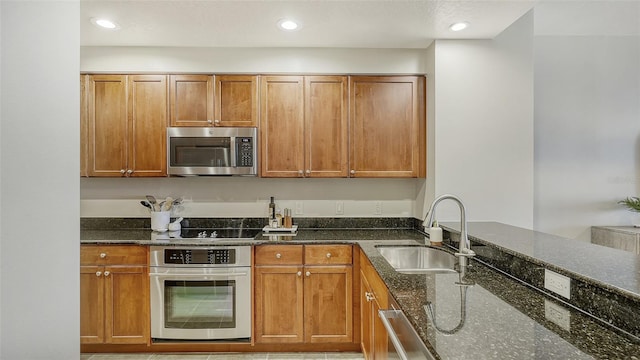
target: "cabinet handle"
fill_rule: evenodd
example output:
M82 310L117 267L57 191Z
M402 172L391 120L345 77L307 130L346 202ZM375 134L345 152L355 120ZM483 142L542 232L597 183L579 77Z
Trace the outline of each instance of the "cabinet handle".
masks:
M101 271L97 271L96 274L97 278L98 277L102 275L102 272Z
M308 278L311 274L308 270L305 274Z
M100 259L101 257L102 259L106 258L107 254L105 253L100 253L99 257L100 255Z
M279 259L283 256L279 253L278 253L274 256L278 259Z
M373 293L369 292L365 292L366 301L369 302L373 301L374 299L375 301L375 296L374 298Z
M298 271L297 274L298 277L301 277L302 276L302 272L300 271Z
M355 174L357 172L355 170L351 170L350 172L351 174Z
M332 254L331 256L331 253L327 253L326 256L327 258L331 258Z
M105 271L104 274L105 278L106 277L110 275L110 272L109 271Z

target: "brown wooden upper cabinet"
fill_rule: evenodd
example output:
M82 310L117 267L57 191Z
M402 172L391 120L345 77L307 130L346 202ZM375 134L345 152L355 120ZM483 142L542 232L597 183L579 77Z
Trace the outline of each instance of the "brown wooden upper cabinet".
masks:
M87 107L88 93L87 95L89 75L80 75L80 92L81 96L80 107L80 117L81 121L80 126L81 135L80 142L81 149L80 150L80 176L84 177L88 176L87 160L88 148L88 136L87 132L88 130Z
M170 75L169 83L170 85L170 125L174 127L184 127L191 126L196 127L213 126L213 108L214 104L213 100L214 96L213 79L213 75Z
M204 127L209 126L232 127L256 127L258 123L258 75L170 75L170 125L178 127Z
M131 176L135 177L166 176L166 148L167 100L168 92L166 75L90 75L88 80L87 109L87 170L88 176L109 177Z
M261 82L261 177L348 177L347 161L348 97L347 76L263 76Z
M426 166L425 135L425 78L417 76L351 76L350 81L350 155L349 164L351 177L424 177Z

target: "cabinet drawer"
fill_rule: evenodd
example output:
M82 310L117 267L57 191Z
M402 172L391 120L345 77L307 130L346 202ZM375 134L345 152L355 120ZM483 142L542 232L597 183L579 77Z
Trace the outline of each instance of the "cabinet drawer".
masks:
M301 265L302 261L303 249L301 245L263 245L255 247L255 265Z
M310 265L345 264L352 264L352 245L305 245L305 264Z
M130 264L139 265L148 265L147 252L147 247L143 246L127 245L81 245L80 260L81 265L126 265Z

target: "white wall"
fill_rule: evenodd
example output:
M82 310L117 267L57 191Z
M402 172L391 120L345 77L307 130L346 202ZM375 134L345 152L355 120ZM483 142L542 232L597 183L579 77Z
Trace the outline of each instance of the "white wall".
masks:
M79 359L79 181L77 174L79 161L79 115L79 1L1 1L1 60L0 99L1 107L0 136L1 174L0 195L1 203L0 256L2 267L0 283L1 295L0 358L10 360L62 359Z
M197 217L266 217L269 196L275 196L279 208L295 208L296 202L302 202L303 212L293 216L300 217L421 217L425 179L281 179L201 177L197 178L123 179L81 179L81 217L143 217L148 215L139 202L148 193L158 196L182 196L192 200L184 205L182 216ZM315 48L249 48L81 47L81 72L155 72L266 73L363 74L425 74L427 55L423 49L349 49ZM344 203L344 214L336 214L337 201ZM381 213L376 212L376 202L381 204Z
M425 62L424 49L383 49L307 48L202 48L142 47L81 47L81 72L201 72L224 73L293 73L338 74L344 73L357 74L379 73L400 74L423 74L425 70Z
M626 197L640 195L640 2L565 2L561 3L540 3L535 10L535 203L535 229L541 231L586 241L590 241L590 227L594 225L627 225L640 222L640 216L624 209L616 202Z
M463 200L467 209L467 218L472 221L496 221L532 229L533 223L533 72L532 37L533 15L529 12L493 40L437 40L435 44L435 100L430 106L435 108L435 135L428 138L435 143L434 196L450 193L457 195ZM439 220L459 220L459 212L455 204L443 204L437 213Z
M173 177L171 178L86 178L81 180L81 212L83 217L149 217L148 211L138 203L148 194L163 198L167 196L177 197L182 196L187 200L181 210L174 215L189 217L266 217L269 197L274 195L278 208L297 209L296 203L302 203L302 214L292 214L296 217L412 217L416 198L419 194L419 184L425 181L420 179L272 179L248 177ZM344 214L336 214L336 202L342 202ZM376 214L376 202L381 202L381 214Z

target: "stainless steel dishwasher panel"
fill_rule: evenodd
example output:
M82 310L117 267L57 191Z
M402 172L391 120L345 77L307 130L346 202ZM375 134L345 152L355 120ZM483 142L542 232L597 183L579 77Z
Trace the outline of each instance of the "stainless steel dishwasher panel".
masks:
M388 359L411 360L435 360L435 358L429 351L407 318L401 310L397 310L398 306L390 296L390 305L393 309L379 310L379 315L388 333L390 346L388 348Z

